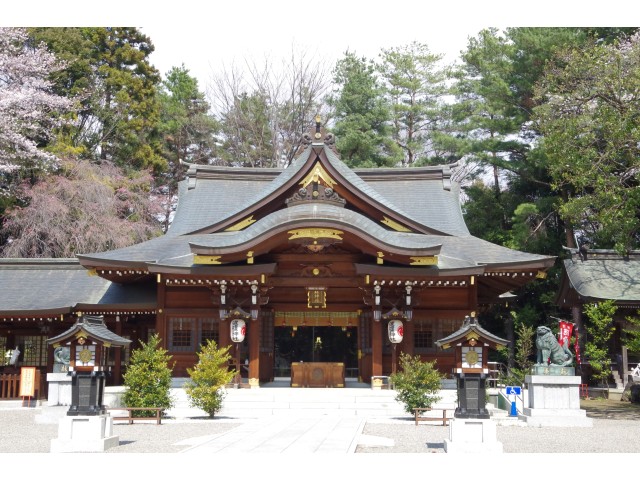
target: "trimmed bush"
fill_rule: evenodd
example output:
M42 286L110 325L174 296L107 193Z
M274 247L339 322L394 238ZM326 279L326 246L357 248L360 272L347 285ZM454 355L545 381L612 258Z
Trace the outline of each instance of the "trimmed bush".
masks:
M443 376L435 367L436 362L422 362L419 356L413 357L403 352L400 355L400 364L401 372L394 374L390 377L396 392L397 392L396 399L405 405L405 409L408 413L413 414L415 408L428 408L442 398L436 395L440 389Z

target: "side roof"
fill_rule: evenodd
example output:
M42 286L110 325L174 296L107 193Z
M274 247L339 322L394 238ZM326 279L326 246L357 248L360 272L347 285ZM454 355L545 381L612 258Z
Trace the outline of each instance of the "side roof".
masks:
M559 297L560 302L565 299L570 300L579 300L583 303L585 302L612 299L619 303L636 304L640 303L640 251L632 251L627 256L622 256L611 250L591 250L580 253L577 249L567 249L572 257L563 261L565 273L561 287Z
M0 316L27 316L31 317L52 316L69 313L79 306L91 306L108 305L112 307L135 307L139 309L156 309L156 289L154 285L134 284L127 286L117 284L95 275L89 275L88 271L80 265L78 259L0 259Z

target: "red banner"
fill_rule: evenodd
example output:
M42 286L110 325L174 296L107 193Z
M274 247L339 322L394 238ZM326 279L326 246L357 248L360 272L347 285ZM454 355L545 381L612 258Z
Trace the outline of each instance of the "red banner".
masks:
M559 332L558 337L559 335L558 341L560 345L569 347L570 341L572 334L574 324L570 322L560 321L559 324Z

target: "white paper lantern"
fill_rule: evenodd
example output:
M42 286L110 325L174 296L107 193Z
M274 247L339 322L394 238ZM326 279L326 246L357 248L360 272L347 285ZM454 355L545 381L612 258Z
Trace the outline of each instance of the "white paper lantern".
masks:
M398 320L391 320L388 325L388 333L389 339L391 343L401 343L403 339L403 325L402 321Z
M244 320L239 319L235 319L230 321L230 335L232 341L238 343L243 341L245 337L246 333L246 324Z

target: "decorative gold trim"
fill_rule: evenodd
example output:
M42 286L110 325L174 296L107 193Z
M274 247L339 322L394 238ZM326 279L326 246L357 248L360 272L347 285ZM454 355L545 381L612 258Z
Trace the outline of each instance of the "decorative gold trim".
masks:
M255 218L254 220L252 215L232 226L227 228L225 231L238 231L242 230L247 227L256 222Z
M443 344L441 347L443 350L446 349L450 348L451 346L448 342L447 344Z
M424 256L422 257L411 257L409 258L413 261L409 265L424 266L437 265L438 263L438 257L436 256Z
M248 251L247 254L247 264L252 264L254 263L254 259L253 256L254 252L252 251Z
M266 282L266 278L265 274L261 274L261 275L260 279L261 277L260 283L263 284Z
M331 178L320 163L321 162L316 162L309 173L299 184L305 189L309 184L313 183L317 183L321 180L323 180L325 184L331 188L335 186L337 182Z
M218 260L222 257L220 256L206 255L202 255L194 254L193 264L204 264L208 265L212 264L216 265L220 265L222 263Z
M547 275L548 274L544 271L541 271L539 270L536 275L536 278L539 279L546 279Z
M475 284L475 276L471 276L470 279L470 284L473 285Z
M370 284L370 276L368 273L365 277L365 284L368 285Z
M290 241L295 239L306 238L318 239L319 238L327 238L337 240L342 240L341 236L344 232L338 230L325 228L308 228L304 229L289 230L287 233L291 235L289 238Z
M161 283L161 275L159 272L157 275L157 283Z
M468 340L473 340L471 339L478 340L479 340L480 337L479 336L476 332L470 332L464 337Z
M377 264L382 265L384 263L383 256L384 258L384 253L380 251L376 253L378 257L377 260Z
M87 270L87 274L90 276L96 276L97 274L95 267Z
M104 342L103 345L104 347L109 348L110 348L112 344L108 342Z
M75 338L79 339L82 338L86 339L88 336L86 332L82 331L81 331L77 333L76 332Z
M411 232L412 230L391 219L390 219L386 216L384 216L382 221L380 222L395 230L401 232Z

